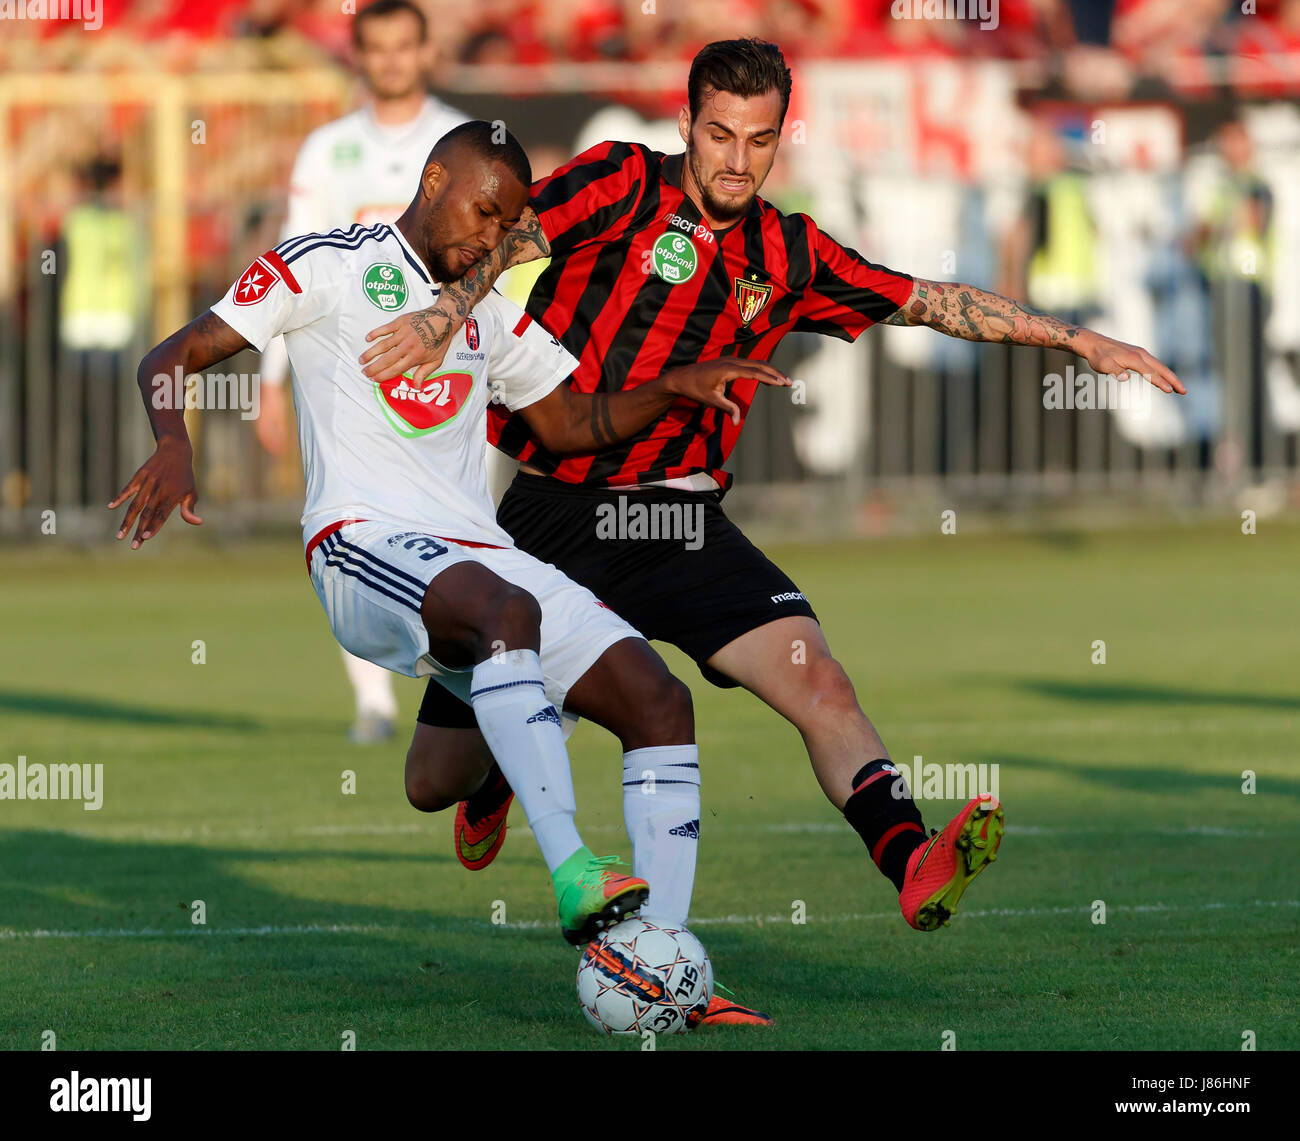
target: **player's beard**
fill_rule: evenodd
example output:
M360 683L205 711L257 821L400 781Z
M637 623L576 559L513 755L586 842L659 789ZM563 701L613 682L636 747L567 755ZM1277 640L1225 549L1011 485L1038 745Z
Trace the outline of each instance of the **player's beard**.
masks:
M435 281L445 284L459 280L480 262L475 262L468 266L461 267L458 251L462 247L472 247L472 242L457 242L448 231L448 227L442 224L436 207L430 210L424 229L424 248L427 254L425 259Z
M731 222L746 214L757 193L757 186L742 197L729 196L721 199L713 190L712 176L706 176L693 150L688 150L688 159L706 211L709 216L721 222Z
M432 254L430 267L435 281L445 284L455 282L461 279L473 266L469 266L461 269L458 264L454 267L450 264L450 258L455 252L455 248L445 251L441 250Z

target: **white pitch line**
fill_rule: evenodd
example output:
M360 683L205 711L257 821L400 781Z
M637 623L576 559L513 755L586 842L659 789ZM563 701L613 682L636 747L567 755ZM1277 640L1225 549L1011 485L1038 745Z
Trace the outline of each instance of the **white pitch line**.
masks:
M119 826L97 829L46 829L54 833L95 840L174 841L202 840L211 841L297 837L389 836L424 835L441 844L439 826L424 819L403 823L366 823L306 826L282 830L270 824L262 828L237 827L228 829L206 825L193 828L137 828ZM1114 834L1265 839L1295 835L1289 831L1196 825L1180 827L1156 826L1065 826L1008 824L1007 835L1059 837ZM714 822L707 819L703 822L710 835L779 834L851 834L844 821L814 821L756 824L720 824L713 833ZM584 824L582 831L593 834L618 834L624 832L623 824ZM511 826L520 836L532 835L525 821ZM950 808L958 802L942 802Z
M0 940L74 938L157 938L205 936L261 937L286 935L423 933L437 928L428 926L307 924L303 925L220 928L212 929L197 927L168 930L154 928L73 930L38 929L28 930L0 929ZM1255 900L1251 901L1218 901L1195 905L1142 904L1108 906L1108 912L1139 914L1156 913L1188 913L1256 908L1299 908L1300 900ZM997 908L958 912L963 919L1006 918L1028 918L1058 915L1088 915L1093 910L1089 905L1072 907L1032 908ZM770 915L732 915L692 918L690 927L790 925L791 916L779 913ZM899 912L894 910L878 913L851 913L825 916L807 915L808 924L856 922L899 919ZM458 921L457 925L516 930L531 930L553 927L555 921L538 919L493 924L480 920Z
M268 925L257 927L210 929L200 926L170 930L156 928L73 930L40 929L28 930L0 929L0 939L87 938L133 938L215 936L264 936L271 935L376 933L421 929L379 925L333 925L309 924L284 926Z
M1286 835L1291 837L1295 832L1238 829L1201 825L1178 827L1069 826L1061 827L1046 825L1024 825L1008 824L1005 830L1008 835L1061 837L1079 835L1115 834L1252 838L1266 838ZM845 832L846 824L828 821L762 825L758 830L774 833L824 833ZM748 830L742 829L724 828L728 832Z

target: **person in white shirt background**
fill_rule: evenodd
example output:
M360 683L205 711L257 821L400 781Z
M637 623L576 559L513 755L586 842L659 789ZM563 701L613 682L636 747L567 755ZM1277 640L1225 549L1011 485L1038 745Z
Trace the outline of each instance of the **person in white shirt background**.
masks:
M433 144L469 117L427 93L426 83L434 47L424 11L409 0L377 0L357 13L353 23L354 57L366 100L360 108L311 132L301 146L293 168L283 238L381 222L392 222L404 211ZM397 708L390 672L379 666L340 650L355 699L355 719L348 736L356 744L372 744L392 737ZM257 422L258 439L271 456L283 456L290 441L287 384L289 365L282 338L276 337L261 358L261 414Z

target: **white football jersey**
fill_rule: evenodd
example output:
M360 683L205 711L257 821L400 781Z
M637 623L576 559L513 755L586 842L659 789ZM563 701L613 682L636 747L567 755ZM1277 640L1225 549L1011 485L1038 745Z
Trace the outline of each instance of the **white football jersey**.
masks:
M414 196L429 152L449 130L469 120L462 113L430 96L416 119L396 127L381 126L368 106L316 128L303 142L293 168L284 236L322 232L356 223L366 226L398 219Z
M368 331L402 313L427 308L439 294L422 261L396 227L382 224L292 238L255 260L212 311L260 351L276 335L283 334L291 364L306 492L302 521L305 541L341 519L362 519L408 525L444 538L512 547L510 536L497 525L485 471L486 408L493 398L515 411L541 399L570 376L578 362L539 325L495 291L480 303L450 344L441 370L420 382L408 375L374 382L364 375L359 361Z

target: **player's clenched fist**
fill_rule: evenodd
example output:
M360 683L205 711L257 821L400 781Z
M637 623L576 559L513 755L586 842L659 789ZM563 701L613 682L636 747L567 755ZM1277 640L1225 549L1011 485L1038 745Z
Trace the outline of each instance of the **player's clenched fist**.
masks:
M128 499L132 499L115 538L122 540L138 517L139 525L132 542L132 549L138 549L141 543L155 535L179 504L182 519L193 525L202 525L202 520L194 511L197 496L192 461L192 450L188 442L164 436L158 443L155 452L137 471L115 499L108 504L108 509L115 509Z
M739 379L751 379L764 384L785 387L791 384L791 380L770 364L738 358L725 357L675 368L662 374L662 381L669 392L725 411L737 426L742 421L739 407L727 397L727 384Z

